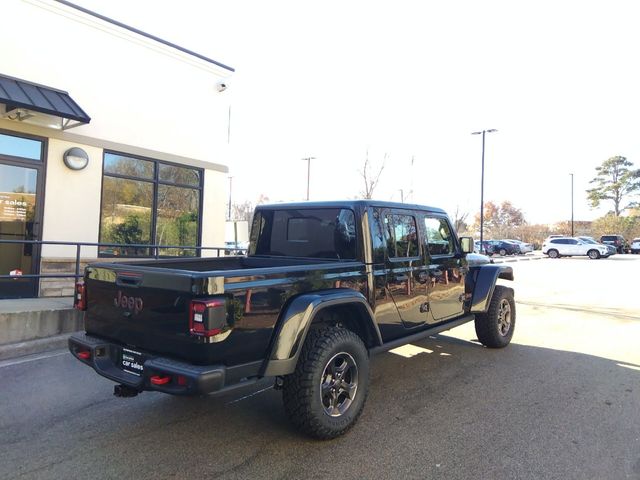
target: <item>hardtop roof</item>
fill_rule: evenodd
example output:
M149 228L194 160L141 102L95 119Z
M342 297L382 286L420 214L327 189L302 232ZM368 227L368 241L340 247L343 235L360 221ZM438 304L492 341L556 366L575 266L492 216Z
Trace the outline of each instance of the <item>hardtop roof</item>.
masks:
M255 209L267 209L271 210L280 209L289 209L293 208L300 209L325 208L338 208L342 207L356 209L365 209L369 207L374 207L426 211L447 215L443 209L436 207L414 204L374 200L345 200L343 201L322 201L306 202L282 203L259 205Z

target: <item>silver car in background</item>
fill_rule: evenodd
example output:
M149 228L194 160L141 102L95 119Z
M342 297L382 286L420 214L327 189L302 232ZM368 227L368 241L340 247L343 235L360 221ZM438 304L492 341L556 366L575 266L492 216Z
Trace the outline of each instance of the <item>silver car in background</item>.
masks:
M534 249L533 244L527 243L520 240L512 239L504 239L504 241L516 244L520 247L520 253L523 254L529 253L533 252Z
M586 243L606 246L608 249L609 255L615 255L617 252L616 248L612 245L604 244L601 243L596 241L593 237L585 236L579 236L575 238L577 238L581 240Z

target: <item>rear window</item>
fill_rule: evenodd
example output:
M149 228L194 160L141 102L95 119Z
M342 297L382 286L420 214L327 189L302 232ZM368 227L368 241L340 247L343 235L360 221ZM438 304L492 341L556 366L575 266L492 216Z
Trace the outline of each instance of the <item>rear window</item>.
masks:
M355 214L351 209L330 208L321 209L299 209L265 210L259 211L255 216L252 228L252 243L250 255L262 255L316 258L347 259L352 260L356 258L356 250L357 240L356 235Z

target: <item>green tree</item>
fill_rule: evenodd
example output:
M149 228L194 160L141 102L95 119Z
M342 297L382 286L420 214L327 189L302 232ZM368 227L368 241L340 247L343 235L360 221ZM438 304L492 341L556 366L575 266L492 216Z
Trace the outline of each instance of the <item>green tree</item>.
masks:
M612 201L614 206L613 214L618 218L624 210L634 207L639 203L629 201L629 197L636 195L640 192L640 169L632 169L633 163L627 160L627 158L622 156L615 156L609 158L596 168L597 176L589 182L595 185L594 188L587 190L587 198L592 208L598 207L602 201Z

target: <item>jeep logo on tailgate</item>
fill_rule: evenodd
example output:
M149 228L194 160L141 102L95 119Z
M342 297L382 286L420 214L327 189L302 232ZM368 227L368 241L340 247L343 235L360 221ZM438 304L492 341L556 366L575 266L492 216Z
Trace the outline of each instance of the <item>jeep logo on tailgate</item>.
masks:
M141 297L136 297L123 295L122 291L118 291L117 295L114 299L114 306L122 308L127 310L132 311L136 314L140 313L143 309L143 301Z

